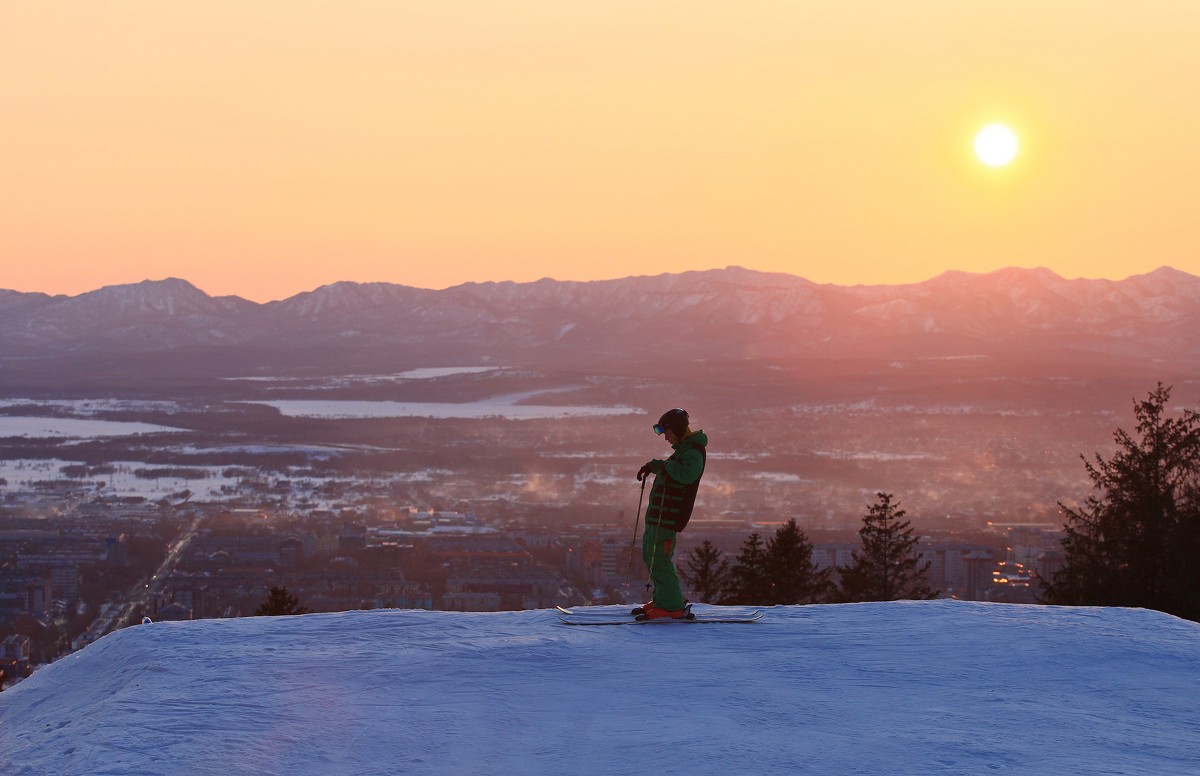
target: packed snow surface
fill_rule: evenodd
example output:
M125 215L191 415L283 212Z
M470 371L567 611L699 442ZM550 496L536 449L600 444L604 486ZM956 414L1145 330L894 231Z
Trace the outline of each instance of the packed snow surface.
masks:
M148 624L117 631L0 694L0 772L8 774L595 774L981 774L1197 774L1200 768L1200 625L1146 610L1042 607L938 601L774 608L758 624L660 624L595 627L563 626L553 610L484 614L384 610L286 617Z

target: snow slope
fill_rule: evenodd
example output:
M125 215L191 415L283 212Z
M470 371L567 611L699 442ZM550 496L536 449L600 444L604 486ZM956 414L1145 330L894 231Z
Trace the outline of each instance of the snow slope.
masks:
M762 622L749 625L644 625L584 628L561 625L552 611L475 614L389 610L301 616L147 624L114 633L0 694L0 772L7 774L618 774L979 774L1197 774L1200 766L1200 625L1146 610L1042 607L938 601L772 608Z

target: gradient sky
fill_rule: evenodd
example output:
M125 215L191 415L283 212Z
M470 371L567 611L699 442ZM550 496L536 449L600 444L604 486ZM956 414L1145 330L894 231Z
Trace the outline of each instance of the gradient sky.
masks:
M1200 3L1193 0L925 0L633 1L171 0L71 2L0 0L0 288L73 294L110 284L181 276L208 292L267 301L340 280L391 282L433 288L483 280L589 280L738 265L840 284L916 282L952 269L984 272L1007 266L1046 266L1065 276L1121 278L1167 265L1200 275L1200 99ZM972 156L973 134L993 120L1006 123L1020 135L1021 153L1008 167L988 169Z

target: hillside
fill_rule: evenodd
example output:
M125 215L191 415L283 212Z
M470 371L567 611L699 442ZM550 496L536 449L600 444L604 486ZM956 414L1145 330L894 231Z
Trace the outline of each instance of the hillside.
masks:
M389 610L294 617L158 623L118 631L0 694L0 772L16 774L609 774L679 773L958 774L1008 771L1026 774L1194 774L1200 753L1195 710L1200 694L1200 626L1147 610L1033 607L937 602L775 608L757 625L663 625L581 628L560 625L552 611L475 614Z

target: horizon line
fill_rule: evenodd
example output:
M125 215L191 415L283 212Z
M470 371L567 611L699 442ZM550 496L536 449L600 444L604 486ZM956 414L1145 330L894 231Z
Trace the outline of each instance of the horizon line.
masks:
M214 294L205 290L189 279L173 275L159 278L146 278L136 281L110 283L73 294L9 288L0 288L0 293L47 296L52 299L74 299L108 289L167 283L174 281L182 282L213 299L237 299L255 304L269 304L282 302L338 285L371 286L387 286L437 293L472 286L507 285L527 286L542 283L574 284L578 285L608 283L631 280L714 273L742 272L762 276L777 276L801 281L822 287L865 288L919 286L947 276L983 277L1005 273L1018 272L1048 274L1068 282L1084 281L1117 283L1136 278L1149 276L1166 271L1194 277L1199 277L1165 263L1150 271L1130 274L1120 278L1104 277L1067 277L1044 265L1030 266L1008 265L989 271L976 271L948 269L919 281L887 283L843 283L814 281L802 275L774 270L760 270L733 264L722 267L583 280L561 279L547 276L533 280L473 280L437 288L410 285L398 282L378 280L335 280L279 298L258 300L236 294Z

